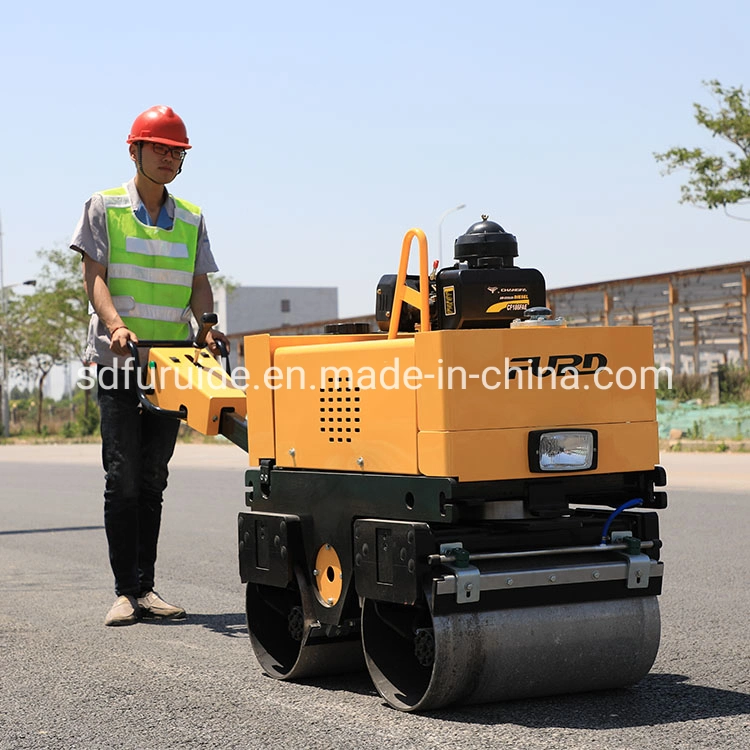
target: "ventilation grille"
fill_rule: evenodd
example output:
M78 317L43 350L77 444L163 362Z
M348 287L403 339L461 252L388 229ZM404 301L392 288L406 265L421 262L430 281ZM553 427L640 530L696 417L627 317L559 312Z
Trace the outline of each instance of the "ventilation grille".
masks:
M320 389L320 403L319 410L320 432L330 444L345 443L351 443L353 437L361 432L361 412L360 387L351 388L349 376L343 378L328 378L326 387Z

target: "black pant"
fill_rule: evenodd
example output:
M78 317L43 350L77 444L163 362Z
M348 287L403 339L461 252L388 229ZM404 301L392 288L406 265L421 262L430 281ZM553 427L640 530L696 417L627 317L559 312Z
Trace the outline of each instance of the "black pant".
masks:
M108 542L110 563L114 574L116 595L140 595L153 589L158 537L160 528L163 494L167 485L168 463L173 453L179 427L179 420L154 415L141 408L135 388L135 372L98 367L98 397L101 419L102 456L105 473L104 522Z

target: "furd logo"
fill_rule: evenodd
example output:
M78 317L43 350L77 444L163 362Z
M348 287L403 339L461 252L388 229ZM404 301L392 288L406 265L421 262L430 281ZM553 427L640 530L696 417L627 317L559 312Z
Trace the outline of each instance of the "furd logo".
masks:
M578 375L592 375L607 366L607 357L601 353L587 353L583 354L559 354L551 355L545 359L541 356L516 357L506 360L509 366L507 376L509 380L515 379L516 375L522 371L530 371L534 376L545 377L552 374L559 376L576 373Z

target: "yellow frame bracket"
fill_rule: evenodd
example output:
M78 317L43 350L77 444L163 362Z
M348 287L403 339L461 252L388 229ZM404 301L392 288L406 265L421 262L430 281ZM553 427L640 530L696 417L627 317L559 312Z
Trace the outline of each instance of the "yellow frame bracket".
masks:
M428 256L427 241L424 231L418 228L412 228L406 234L403 241L389 328L388 339L397 337L399 320L403 301L420 310L420 330L424 332L430 332ZM419 246L419 292L405 285L412 241L416 236Z

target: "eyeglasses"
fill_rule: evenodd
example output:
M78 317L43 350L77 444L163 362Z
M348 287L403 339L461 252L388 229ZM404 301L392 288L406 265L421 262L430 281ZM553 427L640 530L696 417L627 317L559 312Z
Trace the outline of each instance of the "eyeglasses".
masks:
M186 153L186 149L178 147L170 147L164 144L153 142L150 144L155 154L162 156L169 154L176 160L181 160L185 158Z

